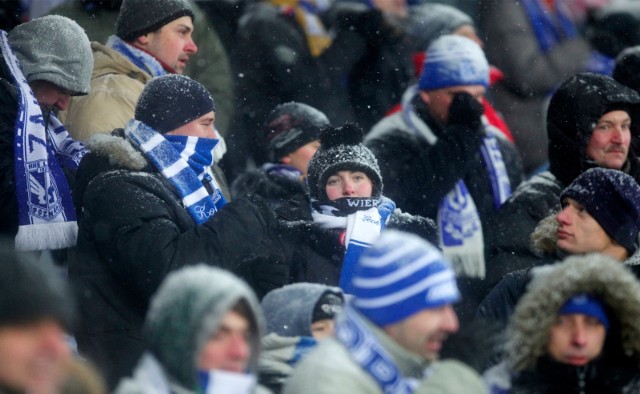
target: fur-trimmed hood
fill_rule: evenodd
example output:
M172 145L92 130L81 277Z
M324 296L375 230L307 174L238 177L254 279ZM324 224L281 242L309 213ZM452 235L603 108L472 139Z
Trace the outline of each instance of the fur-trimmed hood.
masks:
M86 146L91 152L109 159L109 164L115 166L133 170L140 170L146 167L149 163L142 153L137 149L124 137L124 133L122 129L116 129L110 134L101 133L95 134L86 142Z
M570 296L580 293L589 293L599 298L607 307L620 325L623 350L626 355L634 357L640 366L640 327L637 323L640 318L640 284L633 274L623 265L609 257L598 254L568 257L564 262L536 268L527 292L521 299L514 313L507 331L506 357L511 369L517 371L534 368L539 357L546 353L549 331L554 323L559 309Z

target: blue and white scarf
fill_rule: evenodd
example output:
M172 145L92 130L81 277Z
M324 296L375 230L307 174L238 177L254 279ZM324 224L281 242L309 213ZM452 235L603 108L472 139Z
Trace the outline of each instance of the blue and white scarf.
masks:
M267 175L272 176L277 176L288 179L294 181L301 181L303 176L302 172L296 168L289 165L269 163L265 163L261 168Z
M457 273L470 277L484 278L486 271L484 257L484 242L482 225L476 205L462 178L457 183L452 191L445 196L438 210L438 225L440 232L440 240L444 255L449 258ZM498 143L499 131L489 124L484 115L482 121L486 133L481 146L481 152L490 182L494 207L497 211L511 194L511 187L508 175ZM408 128L417 136L424 139L431 145L435 144L437 138L416 113L412 103L418 93L417 86L411 86L403 96L401 117Z
M539 44L541 50L545 53L551 50L561 42L578 36L577 29L569 17L569 12L565 9L560 1L556 1L556 8L555 12L550 11L542 4L542 0L522 0L521 4L530 21L533 30Z
M370 247L373 242L380 236L396 206L393 201L383 196L380 200L370 198L355 198L345 197L331 202L330 204L321 205L312 200L312 215L314 222L323 228L345 228L345 242L346 252L344 257L340 275L339 285L347 295L352 293L351 279L357 262L363 251Z
M161 76L168 73L160 62L150 54L127 43L115 35L111 35L107 41L106 46L118 52L134 64L134 65L143 70L153 77Z
M378 383L384 393L389 394L409 394L413 392L419 383L416 379L407 378L402 375L391 356L378 342L357 312L350 305L346 305L342 313L336 317L335 335L337 340L346 347L351 358Z
M199 389L196 393L209 394L249 394L254 393L257 382L256 375L249 373L240 373L221 370L216 370L204 371L198 370L198 383Z
M225 205L226 201L209 169L213 162L213 153L217 140L213 139L170 135L164 136L142 122L132 119L125 125L125 135L135 146L139 147L166 179L174 186L186 209L197 224L202 224L208 220ZM205 185L211 186L212 194L207 191Z
M77 241L77 226L75 210L66 178L60 166L75 170L83 156L88 152L82 143L72 140L58 119L52 113L45 120L41 109L20 67L18 60L8 44L6 32L0 30L0 44L3 56L9 68L11 76L18 89L18 108L14 130L15 183L18 206L19 229L15 241L16 248L20 250L42 250L57 249L74 246Z

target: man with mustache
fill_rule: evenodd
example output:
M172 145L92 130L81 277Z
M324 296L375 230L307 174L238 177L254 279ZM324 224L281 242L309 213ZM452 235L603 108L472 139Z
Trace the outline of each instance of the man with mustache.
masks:
M95 42L91 43L95 62L91 84L91 93L82 99L72 100L62 120L75 139L84 141L97 132L109 133L114 129L123 127L126 122L134 116L136 103L145 85L154 77L170 74L182 74L191 55L199 51L192 38L194 14L188 0L160 0L156 1L132 0L123 0L115 26L115 35L110 36L105 45Z
M501 208L493 229L494 236L489 239L489 261L487 265L486 291L488 291L508 273L537 264L538 258L530 245L530 237L539 222L544 218L560 209L562 190L588 169L598 167L619 170L633 177L637 182L640 178L640 162L633 148L640 139L638 114L640 99L638 93L607 76L589 73L580 73L565 81L552 96L547 113L547 132L549 136L549 170L539 174L519 186Z
M476 374L465 365L454 361L437 361L444 342L448 336L458 330L458 319L452 306L460 297L453 270L440 251L418 236L387 229L370 249L366 250L357 263L351 283L353 297L335 319L335 338L326 338L300 362L286 384L284 393L410 393L434 392L447 393L482 393L484 389Z

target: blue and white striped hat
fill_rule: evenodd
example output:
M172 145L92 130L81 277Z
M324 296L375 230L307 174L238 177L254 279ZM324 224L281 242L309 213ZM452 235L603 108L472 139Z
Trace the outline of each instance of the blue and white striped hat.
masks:
M421 310L435 308L458 301L460 297L456 282L454 271L439 250L418 236L398 231L386 230L372 247L366 250L357 263L352 281L353 295L353 306L371 321L380 327L400 321Z

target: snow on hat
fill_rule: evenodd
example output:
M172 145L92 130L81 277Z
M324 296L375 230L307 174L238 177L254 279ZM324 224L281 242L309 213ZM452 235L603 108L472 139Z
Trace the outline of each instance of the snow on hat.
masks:
M593 317L599 320L606 330L609 328L609 320L602 304L598 299L590 295L584 293L575 295L568 299L560 309L557 315L581 314Z
M125 41L133 41L138 37L151 32L155 31L174 20L184 16L190 16L193 21L194 15L188 0L123 0L116 22L116 35Z
M267 325L267 334L274 333L278 335L287 337L302 336L312 336L311 324L318 319L314 319L316 307L329 296L337 297L341 306L344 300L342 289L316 283L308 283L304 282L287 285L271 291L265 295L260 304L265 314ZM331 312L332 307L326 311Z
M186 76L174 74L167 74L150 80L145 86L138 100L134 118L144 123L163 134L169 132L210 112L215 110L215 103L207 89L200 83Z
M360 127L352 123L345 123L344 126L336 128L329 126L323 129L320 138L321 146L310 161L308 171L308 181L311 197L319 201L327 201L325 188L328 178L340 171L363 171L373 183L372 198L378 198L382 195L383 185L377 160L371 151L362 144L364 133Z
M425 3L411 7L410 12L410 19L409 34L414 51L426 51L430 44L440 37L444 35L452 34L459 27L467 25L474 26L474 23L470 16L456 8L448 5L435 3Z
M19 25L10 31L7 36L9 43L20 63L21 68L28 82L39 80L47 81L75 95L84 95L89 93L90 85L94 62L89 40L83 29L74 21L66 17L57 15L48 15Z
M489 64L483 51L475 42L465 37L454 35L445 35L433 42L427 51L423 70L419 82L419 88L426 91L457 86L476 85L489 86Z
M308 143L319 139L321 130L325 126L329 125L329 121L325 114L315 108L305 104L297 102L291 102L278 105L269 115L265 123L265 141L268 147L270 161L277 162L282 157L294 151Z
M263 326L263 317L257 300L253 292L245 282L226 270L202 264L182 268L169 274L151 299L145 322L145 337L150 349L169 374L185 387L196 387L197 375L196 359L207 342L218 329L225 314L241 303L247 307L247 319L250 327L248 341L251 351L248 368L252 372L256 372Z
M422 310L435 308L458 301L460 297L456 282L455 273L439 250L421 238L412 234L387 229L372 247L365 251L356 265L352 282L354 307L371 321L380 327L400 321Z
M592 168L580 175L565 189L560 197L561 201L568 197L573 199L585 207L587 211L599 224L608 235L627 250L631 256L637 248L636 240L640 231L640 187L634 178L618 170L599 168Z

